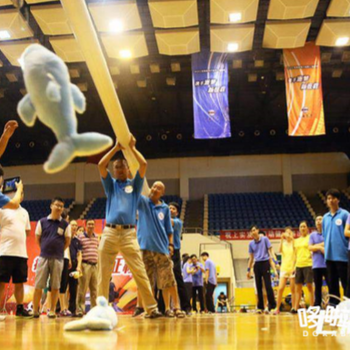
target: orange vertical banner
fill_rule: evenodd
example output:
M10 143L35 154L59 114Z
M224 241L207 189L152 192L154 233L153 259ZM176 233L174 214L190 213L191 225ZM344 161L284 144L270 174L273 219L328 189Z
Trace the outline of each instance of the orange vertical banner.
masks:
M284 49L283 53L285 72L285 78L287 102L287 106L289 129L289 136L310 136L325 135L324 113L321 74L321 67L320 48L311 41L301 48L291 49Z

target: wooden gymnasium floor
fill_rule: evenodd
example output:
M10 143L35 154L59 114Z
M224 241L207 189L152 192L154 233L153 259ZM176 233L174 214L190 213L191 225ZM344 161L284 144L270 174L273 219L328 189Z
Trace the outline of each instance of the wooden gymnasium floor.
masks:
M302 350L313 349L326 349L333 350L350 348L350 337L341 339L333 337L303 337L302 329L299 327L298 316L287 315L273 316L246 314L222 314L218 315L196 315L182 320L168 319L149 320L145 319L134 319L129 316L120 316L117 330L106 332L81 332L71 333L63 332L63 325L68 319L49 320L44 315L38 320L17 320L12 316L8 316L6 320L0 322L0 349L53 350L94 350L127 349L243 349L275 350L296 349Z

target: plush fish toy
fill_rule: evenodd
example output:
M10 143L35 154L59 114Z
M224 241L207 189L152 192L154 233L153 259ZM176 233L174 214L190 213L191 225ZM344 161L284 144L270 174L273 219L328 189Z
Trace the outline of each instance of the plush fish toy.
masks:
M64 331L71 331L94 330L112 330L117 325L118 319L116 313L112 307L108 306L108 303L105 297L101 296L96 299L97 305L88 312L82 319L70 322L64 325Z
M92 132L81 134L77 134L77 121L75 111L81 114L85 111L86 107L85 97L77 86L71 83L68 69L62 59L44 47L38 44L33 44L28 47L22 55L20 60L27 92L28 92L19 103L17 108L20 118L27 126L32 127L37 118L53 131L59 143L53 149L47 161L44 165L44 170L48 173L55 173L64 169L77 156L89 156L100 153L110 147L113 142L110 137L97 133Z

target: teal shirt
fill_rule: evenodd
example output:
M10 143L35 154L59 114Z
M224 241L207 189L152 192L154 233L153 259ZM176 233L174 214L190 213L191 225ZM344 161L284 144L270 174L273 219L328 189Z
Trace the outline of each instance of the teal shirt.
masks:
M348 262L348 238L344 234L345 227L349 212L339 207L339 210L332 216L330 212L324 215L322 223L322 233L324 238L325 252L325 260Z

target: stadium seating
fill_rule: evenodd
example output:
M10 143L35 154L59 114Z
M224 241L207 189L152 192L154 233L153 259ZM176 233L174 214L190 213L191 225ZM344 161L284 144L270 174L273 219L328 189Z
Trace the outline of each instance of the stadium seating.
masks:
M208 196L209 216L209 229L217 233L223 229L248 229L252 224L256 224L261 228L282 228L286 226L298 227L300 221L306 220L311 227L315 224L311 215L299 194L295 193L286 196L281 193L240 193L238 194L211 194Z
M87 212L84 218L87 219L104 219L105 217L106 202L106 198L97 198L92 204L88 211ZM181 209L182 204L182 200L180 197L176 196L168 195L170 196L165 196L161 199L163 199L165 203L175 202L179 204L180 206L180 211Z
M49 215L50 213L50 208L51 200L26 200L21 203L21 206L27 210L29 214L31 222L32 221L37 221L42 218ZM71 208L74 201L73 199L66 199L65 202L65 208Z

